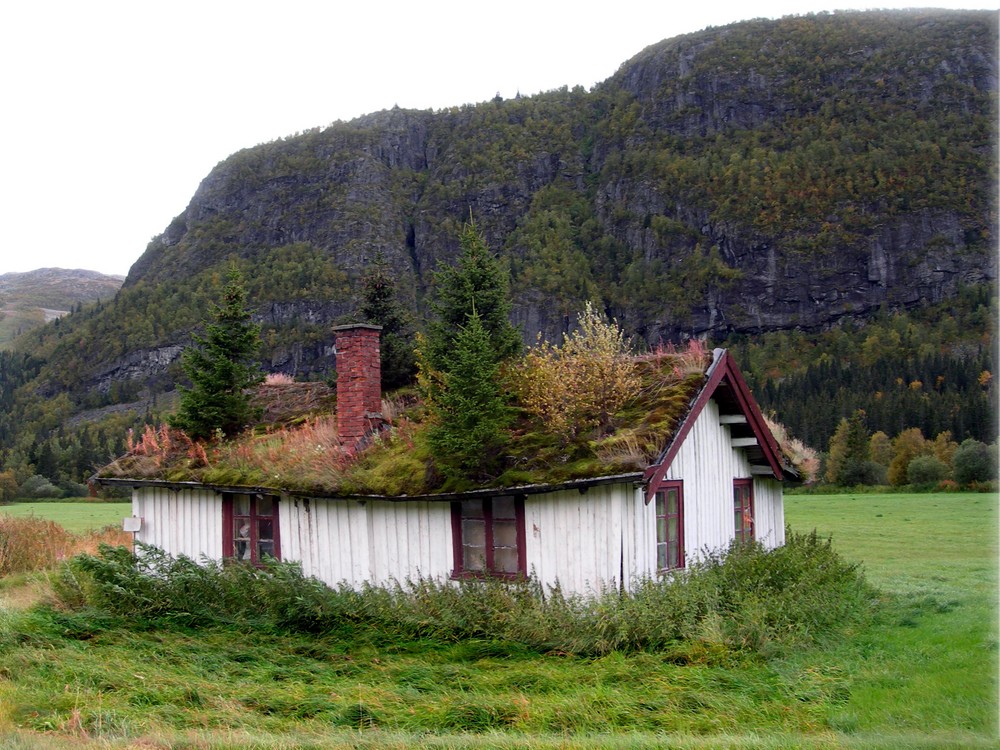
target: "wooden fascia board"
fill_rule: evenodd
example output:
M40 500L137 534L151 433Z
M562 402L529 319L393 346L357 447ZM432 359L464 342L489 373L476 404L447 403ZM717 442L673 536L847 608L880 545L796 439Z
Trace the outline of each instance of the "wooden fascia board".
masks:
M571 480L550 484L538 484L474 489L461 492L409 495L384 495L340 494L318 491L270 487L227 485L217 485L190 481L180 482L152 479L135 479L116 477L95 477L91 480L101 485L136 488L145 487L157 487L175 490L209 490L220 493L282 495L292 497L323 499L368 501L375 500L393 502L424 501L452 501L504 495L534 495L574 489L583 493L591 487L613 484L640 484L644 479L641 471Z
M654 487L660 483L684 440L724 377L725 371L722 364L728 354L724 349L722 353L709 367L707 380L697 395L678 429L656 463L647 468L644 477L647 483L647 503L649 499L649 488Z
M725 355L725 377L728 381L742 411L746 416L754 433L758 440L766 458L772 469L776 478L780 480L783 478L783 467L781 459L781 453L773 436L735 361L727 351Z
M644 477L647 483L647 503L650 498L649 489L656 486L661 482L677 453L701 412L723 382L728 383L743 413L760 443L775 478L782 480L782 465L777 445L738 367L727 349L722 351L709 368L708 379L696 397L681 425L657 462L646 469Z

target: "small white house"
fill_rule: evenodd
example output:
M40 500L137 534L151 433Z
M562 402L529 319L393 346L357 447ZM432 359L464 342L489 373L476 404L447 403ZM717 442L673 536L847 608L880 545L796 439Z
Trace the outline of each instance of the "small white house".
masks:
M268 556L301 563L304 573L330 584L386 583L418 578L508 577L529 576L545 586L559 584L565 592L586 595L608 585L628 588L638 580L682 568L703 551L726 547L733 539L757 540L768 548L784 544L782 482L791 472L732 356L722 349L715 350L701 385L658 458L642 471L595 476L562 483L490 488L461 493L408 496L330 496L263 487L223 486L117 476L97 478L102 484L132 487L133 515L142 519L135 539L175 555L220 559L230 557L257 563ZM361 435L379 415L378 329L369 325L338 328L338 419L341 435Z

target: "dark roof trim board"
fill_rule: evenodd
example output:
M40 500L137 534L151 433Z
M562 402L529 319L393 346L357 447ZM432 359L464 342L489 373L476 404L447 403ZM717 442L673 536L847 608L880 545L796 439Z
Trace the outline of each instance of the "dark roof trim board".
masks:
M212 490L219 493L281 495L296 497L360 500L379 500L395 502L416 501L452 501L480 497L539 494L572 489L585 493L590 487L609 484L633 483L638 484L643 481L643 474L639 472L627 473L575 480L552 484L536 484L511 487L485 488L460 492L417 495L383 495L339 494L281 489L256 486L218 485L196 482L178 482L165 480L95 477L91 480L104 486L129 487L159 487L171 490Z
M725 349L717 349L713 351L714 358L706 374L706 382L695 397L684 419L656 463L645 469L644 478L649 487L655 487L661 482L677 453L701 412L720 387L728 387L732 399L736 401L740 411L746 418L776 479L782 480L784 471L780 451L733 357Z

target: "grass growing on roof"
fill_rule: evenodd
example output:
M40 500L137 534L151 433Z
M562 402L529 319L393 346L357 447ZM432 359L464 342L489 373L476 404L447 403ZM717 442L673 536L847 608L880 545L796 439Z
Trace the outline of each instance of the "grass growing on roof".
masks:
M374 436L369 445L355 455L344 450L337 439L335 416L317 416L303 423L247 432L230 441L206 444L193 441L170 430L148 427L141 436L130 438L131 452L103 469L103 476L205 482L209 484L259 486L327 493L370 495L415 495L440 491L446 486L428 441L429 412L417 397L408 395L383 409L389 417L389 429ZM636 385L633 395L596 427L568 437L514 403L516 417L498 476L488 480L449 483L448 490L560 482L641 470L653 460L669 439L702 383L709 354L697 343L685 350L662 349L628 360Z

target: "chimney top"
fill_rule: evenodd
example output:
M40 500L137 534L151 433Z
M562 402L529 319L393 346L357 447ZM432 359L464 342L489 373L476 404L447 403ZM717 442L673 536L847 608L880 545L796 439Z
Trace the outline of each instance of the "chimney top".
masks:
M350 323L352 324L347 324L335 326L331 329L335 332L346 331L354 329L366 329L378 331L382 331L382 326L373 324L361 323Z

